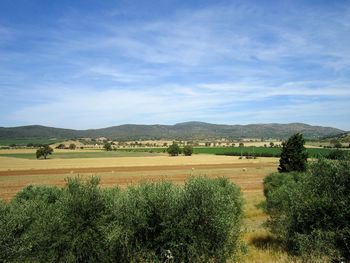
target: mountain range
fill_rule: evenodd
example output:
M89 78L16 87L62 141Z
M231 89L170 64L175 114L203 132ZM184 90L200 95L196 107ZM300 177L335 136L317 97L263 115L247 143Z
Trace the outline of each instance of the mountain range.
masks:
M0 138L5 139L18 138L60 138L65 139L89 137L92 138L104 137L116 140L146 140L159 139L194 140L217 139L225 138L230 139L255 138L262 138L285 139L297 132L302 133L306 139L316 139L324 137L337 135L346 132L339 129L330 127L314 126L302 123L276 124L278 123L266 124L231 125L217 124L213 124L201 122L186 122L173 125L146 125L128 124L98 129L79 130L48 127L39 125L34 125L14 127L0 127Z

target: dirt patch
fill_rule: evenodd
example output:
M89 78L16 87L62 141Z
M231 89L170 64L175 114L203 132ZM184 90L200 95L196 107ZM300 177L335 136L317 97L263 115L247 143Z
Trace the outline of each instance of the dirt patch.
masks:
M66 177L73 177L78 175L84 178L86 178L92 175L96 175L100 177L102 187L111 187L115 186L124 187L144 181L149 181L154 182L162 180L169 180L177 184L183 184L189 176L203 175L213 178L221 176L227 177L241 187L243 193L258 192L262 190L262 186L263 178L269 173L276 170L278 164L269 162L255 163L237 163L223 164L163 165L133 166L125 167L121 166L115 167L99 167L48 169L32 169L20 170L0 171L0 198L9 200L20 190L29 184L40 185L49 185L64 186Z

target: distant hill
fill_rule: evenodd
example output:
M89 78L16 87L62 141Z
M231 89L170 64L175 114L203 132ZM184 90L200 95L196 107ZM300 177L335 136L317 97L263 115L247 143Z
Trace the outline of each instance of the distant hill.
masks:
M104 137L117 140L136 140L165 139L190 140L217 139L224 138L229 139L252 138L276 138L285 139L297 132L303 133L305 138L312 139L316 139L328 136L334 136L345 132L342 130L330 127L313 126L301 123L279 124L260 124L238 125L231 125L213 124L201 122L186 122L173 125L142 125L128 124L99 129L79 130L55 128L37 125L14 127L5 128L0 126L0 139L8 139L15 138L20 139L27 138L61 138L65 139L87 137L95 138L100 137Z
M323 138L324 140L329 141L336 140L343 143L350 143L350 132L345 132L343 133L331 136L327 136Z

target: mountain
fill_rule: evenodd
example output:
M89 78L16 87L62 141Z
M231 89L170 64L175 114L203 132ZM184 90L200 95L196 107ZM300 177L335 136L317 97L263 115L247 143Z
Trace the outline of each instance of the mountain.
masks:
M14 138L18 139L41 138L58 138L67 139L71 138L92 137L90 138L104 137L117 140L162 139L192 140L217 139L225 138L228 139L251 138L278 138L285 139L297 132L303 133L304 137L308 139L316 139L328 136L334 136L345 132L342 130L330 127L313 126L301 123L279 124L275 123L271 124L228 125L218 124L213 124L201 122L186 122L173 125L144 125L128 124L99 129L78 130L57 128L35 125L15 127L0 127L0 139L9 139Z

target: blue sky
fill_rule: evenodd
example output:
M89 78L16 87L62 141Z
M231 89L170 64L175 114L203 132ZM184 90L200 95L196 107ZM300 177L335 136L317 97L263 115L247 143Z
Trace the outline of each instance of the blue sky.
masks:
M200 121L229 124L306 122L310 124L337 127L350 131L350 1L180 1L170 0L146 1L138 0L111 1L89 0L79 1L1 0L0 8L0 126L14 126L36 124L78 129L97 128L127 123L148 124L172 124L185 121Z

